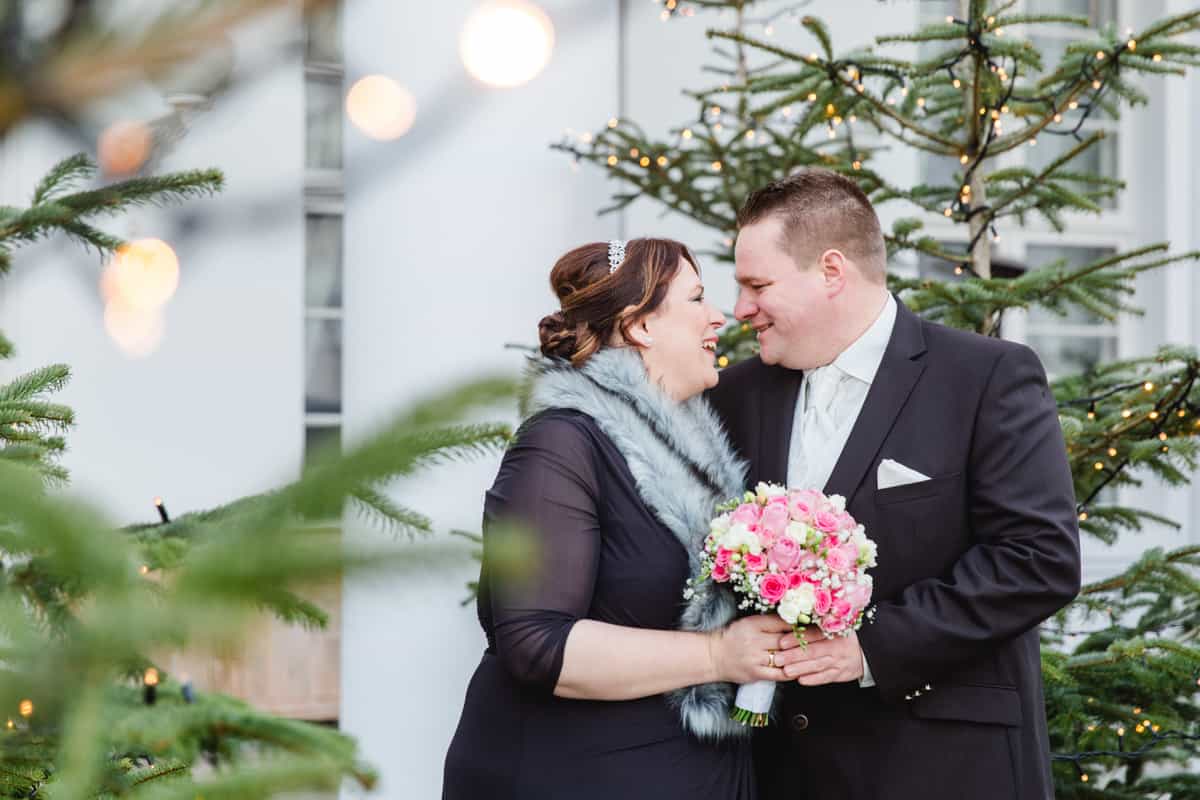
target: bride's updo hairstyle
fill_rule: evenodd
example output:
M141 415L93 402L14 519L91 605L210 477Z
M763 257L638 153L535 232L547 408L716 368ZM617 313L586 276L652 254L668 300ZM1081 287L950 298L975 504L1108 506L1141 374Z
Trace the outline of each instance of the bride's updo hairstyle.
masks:
M603 242L587 244L569 251L556 262L550 274L551 287L559 301L560 310L542 318L538 325L542 355L568 360L575 367L581 366L602 347L615 341L629 343L628 330L639 320L659 307L683 259L699 274L697 262L685 244L670 239L640 238L624 243L624 258L616 262L615 270L610 264L610 244ZM614 256L619 257L620 249L613 248Z

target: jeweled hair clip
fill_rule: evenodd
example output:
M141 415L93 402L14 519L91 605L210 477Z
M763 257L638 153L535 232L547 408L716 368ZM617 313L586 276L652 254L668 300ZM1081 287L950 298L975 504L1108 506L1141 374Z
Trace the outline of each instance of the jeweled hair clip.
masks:
M610 274L614 273L625 259L626 255L626 242L614 239L608 242L608 259L610 267L609 272Z

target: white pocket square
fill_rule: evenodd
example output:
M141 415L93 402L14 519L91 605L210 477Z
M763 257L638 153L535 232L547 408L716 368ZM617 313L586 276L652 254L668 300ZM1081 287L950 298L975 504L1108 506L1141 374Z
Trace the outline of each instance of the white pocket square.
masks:
M883 459L878 466L877 475L877 489L885 489L930 480L930 477L891 459Z

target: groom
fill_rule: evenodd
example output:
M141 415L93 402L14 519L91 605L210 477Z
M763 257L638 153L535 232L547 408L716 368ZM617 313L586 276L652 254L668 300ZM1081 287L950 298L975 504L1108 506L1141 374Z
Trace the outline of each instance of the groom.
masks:
M785 635L773 660L782 667L779 716L755 744L759 789L764 800L894 799L1042 800L1053 797L1040 665L1038 626L1079 592L1080 562L1073 488L1055 405L1040 362L1028 347L925 322L886 291L886 251L879 221L868 199L852 181L828 171L811 168L753 192L739 214L735 256L739 295L734 314L756 331L762 355L727 369L709 397L750 468L749 480L816 488L846 497L848 510L878 544L873 620L847 638L811 637L806 649Z

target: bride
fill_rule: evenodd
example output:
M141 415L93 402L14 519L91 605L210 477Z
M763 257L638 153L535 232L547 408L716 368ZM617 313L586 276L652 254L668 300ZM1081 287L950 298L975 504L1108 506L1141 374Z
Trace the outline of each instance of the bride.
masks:
M549 280L562 308L539 323L542 357L534 361L528 416L507 452L484 504L484 559L479 582L478 612L488 645L467 691L464 709L445 763L443 800L537 800L541 798L690 800L696 796L741 800L755 797L749 739L727 716L734 683L784 679L772 652L789 625L774 615L735 619L734 601L705 584L685 606L681 596L716 504L743 491L743 468L700 393L716 384L715 345L724 317L706 301L696 261L685 246L672 240L646 238L584 245L558 259ZM521 524L537 542L539 569L524 581L492 571L492 558L505 522Z

